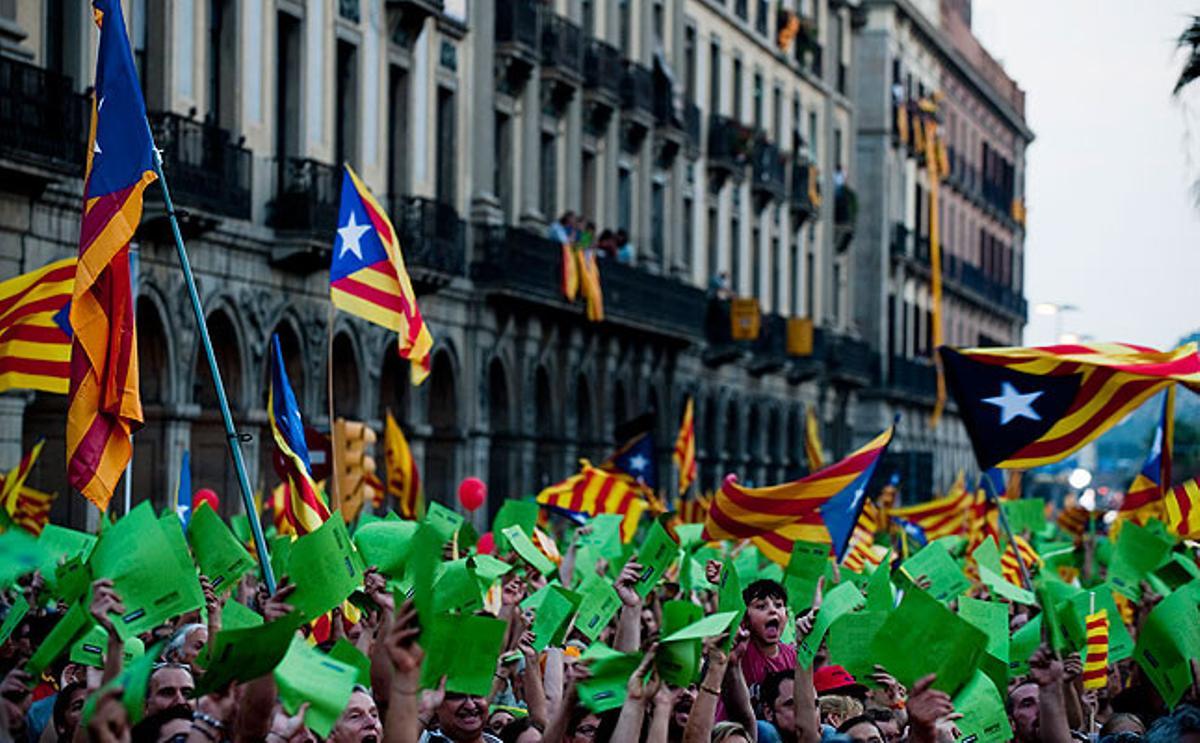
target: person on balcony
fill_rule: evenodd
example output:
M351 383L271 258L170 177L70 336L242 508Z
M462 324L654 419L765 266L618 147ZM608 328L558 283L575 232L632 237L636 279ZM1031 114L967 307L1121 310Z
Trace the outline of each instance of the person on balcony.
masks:
M577 237L576 218L574 213L568 210L561 215L557 220L551 223L548 229L548 236L561 244L572 244Z
M629 240L627 232L623 229L619 229L616 234L615 238L616 244L616 256L617 262L626 265L634 265L636 258L636 248Z

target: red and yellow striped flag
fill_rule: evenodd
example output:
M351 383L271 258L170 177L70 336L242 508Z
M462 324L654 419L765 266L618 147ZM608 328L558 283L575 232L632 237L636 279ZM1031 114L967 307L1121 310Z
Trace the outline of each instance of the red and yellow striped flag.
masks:
M420 310L402 254L397 234L385 211L348 164L344 171L337 233L330 272L330 293L333 304L338 308L398 333L399 355L411 361L410 378L414 385L420 384L429 375L433 338Z
M601 322L605 318L603 291L599 267L597 263L595 250L579 253L579 277L580 289L584 295L586 303L586 315L588 320L594 322Z
M1043 563L1040 556L1024 538L1014 535L1015 549L1013 544L1009 543L1001 556L1001 568L1002 576L1011 583L1018 586L1024 586L1022 578L1020 563L1024 563L1026 570L1033 572L1035 567L1040 567Z
M58 493L46 493L24 485L17 494L14 508L9 514L13 523L34 535L40 535L45 526L49 521L51 507Z
M1164 500L1165 509L1169 531L1181 539L1187 538L1191 539L1200 538L1200 480L1192 478L1171 489Z
M1109 648L1109 620L1105 608L1086 616L1086 646L1083 674L1082 676L1084 689L1101 689L1107 687L1107 671Z
M15 510L18 496L32 468L39 457L45 441L40 438L22 458L19 463L6 474L3 487L0 491L0 504L11 515Z
M711 494L699 494L693 497L677 497L675 511L680 523L703 523L706 518L712 498Z
M538 504L592 516L600 514L623 514L625 519L622 525L622 537L626 542L633 537L642 514L650 507L649 493L645 487L627 474L598 468L586 460L581 460L581 472L542 490L536 498Z
M867 563L877 566L882 562L873 549L876 535L879 525L879 510L871 500L864 501L863 509L855 526L847 553L842 564L853 572L861 573Z
M818 471L825 466L822 443L820 437L820 423L813 407L807 407L806 412L805 436L804 445L810 473Z
M154 147L119 0L93 0L95 22L101 27L84 182L84 200L74 286L69 314L73 337L66 437L68 482L104 512L132 453L131 435L143 422L139 390L138 361L128 245L141 219L143 190L156 179Z
M1062 531L1078 538L1087 530L1091 512L1081 506L1073 505L1064 507L1060 512L1057 518L1057 524Z
M684 496L696 478L696 460L694 426L694 400L690 397L686 403L683 416L674 449L673 458L678 470L679 484L679 494Z
M67 258L0 283L0 392L13 388L30 389L62 394L69 392L71 341L71 329L68 316L73 289L77 258Z
M887 512L890 517L898 517L915 524L920 527L930 541L945 536L957 534L966 535L969 525L968 517L975 497L965 488L965 474L960 470L948 493L945 497L922 503L892 509Z
M561 290L564 297L568 302L574 302L578 294L580 283L580 268L581 252L569 243L561 243Z
M386 414L385 441L385 455L387 474L387 490L397 498L399 515L406 519L415 520L421 518L424 512L424 506L420 483L419 471L403 432L389 409Z

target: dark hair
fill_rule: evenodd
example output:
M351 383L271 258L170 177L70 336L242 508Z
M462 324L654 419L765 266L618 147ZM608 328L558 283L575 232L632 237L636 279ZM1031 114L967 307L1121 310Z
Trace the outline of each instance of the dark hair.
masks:
M855 726L861 724L868 724L875 728L882 738L884 733L879 728L875 720L869 714L864 714L847 719L837 729L837 733L847 733Z
M1023 686L1037 683L1031 678L1024 678L1011 685L1008 690L1005 696L1005 706L1006 712L1010 717L1014 711L1013 696L1016 690Z
M602 230L599 236L598 240L604 240L613 239L613 234L611 230L606 228L607 229Z
M56 731L62 728L65 723L65 717L71 702L72 697L75 692L82 690L86 691L85 685L78 682L71 682L60 689L55 698L52 711L52 720L55 727Z
M174 705L144 718L131 729L131 743L157 743L163 727L174 720L185 720L192 721L194 712L187 705Z
M761 707L773 710L780 693L781 684L787 680L794 680L795 669L784 669L768 673L759 686L758 696Z
M871 707L866 710L865 715L873 721L877 723L883 723L896 721L896 715L894 711L890 709L881 707Z
M521 734L530 729L536 727L529 717L520 717L515 719L504 726L501 730L498 737L505 743L515 743Z
M743 602L747 605L756 600L768 598L775 598L787 604L787 592L781 584L775 580L763 578L750 583L742 592Z
M1150 727L1145 736L1146 743L1163 743L1180 740L1184 734L1200 732L1200 708L1189 705L1181 705L1169 715L1160 718Z
M1101 727L1099 733L1102 736L1113 734L1115 728L1122 723L1129 722L1135 722L1143 731L1147 728L1138 716L1132 713L1124 712L1115 712L1109 718Z

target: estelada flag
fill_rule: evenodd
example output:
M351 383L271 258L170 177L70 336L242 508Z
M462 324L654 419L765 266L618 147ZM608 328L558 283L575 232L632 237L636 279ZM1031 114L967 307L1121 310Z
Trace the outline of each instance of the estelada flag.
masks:
M30 450L22 458L15 467L6 474L3 486L0 490L0 504L11 515L15 510L18 496L32 468L39 457L44 444L44 439L39 439Z
M285 369L278 337L273 334L271 350L271 377L267 405L268 419L279 456L275 461L288 485L284 509L287 519L300 536L316 531L330 516L330 512L312 475L312 468L301 415Z
M132 454L131 434L143 424L128 245L141 219L143 190L156 179L153 142L119 0L93 0L94 16L101 30L100 34L84 184L84 200L77 265L69 315L73 338L66 438L68 481L103 512Z
M1180 539L1189 538L1200 538L1200 480L1192 478L1171 489L1165 499L1165 509L1169 531Z
M960 470L946 496L932 501L891 509L887 512L889 517L896 518L918 526L927 539L931 540L954 534L966 535L969 524L968 518L975 498L965 487L965 473Z
M398 333L399 354L411 362L410 377L414 385L419 384L428 376L433 338L420 311L395 230L386 213L350 167L346 164L342 187L337 234L330 271L331 299L337 308Z
M826 542L841 538L840 550L842 554L865 500L865 489L872 473L892 437L894 427L890 427L873 440L848 456L824 469L793 482L761 488L748 488L738 485L736 475L728 475L710 507L703 534L706 540L752 538L763 554L777 563L786 565L796 540ZM842 495L827 511L821 507Z
M71 346L72 342L69 311L73 290L77 259L73 257L51 263L36 270L0 283L0 392L13 388L30 389L62 394L69 392Z
M1168 352L1122 344L1065 345L1030 348L978 348L959 351L945 347L939 349L951 393L958 403L960 416L971 440L980 467L1027 468L1059 461L1104 433L1151 396L1176 382L1200 392L1200 355L1194 342Z
M1141 469L1127 490L1110 530L1110 537L1115 538L1126 520L1142 525L1154 518L1165 520L1163 496L1171 489L1174 387L1165 390L1160 420L1156 428L1150 451Z
M673 459L678 471L678 491L682 496L696 479L696 456L694 426L694 400L689 397L686 403L683 416L673 452Z

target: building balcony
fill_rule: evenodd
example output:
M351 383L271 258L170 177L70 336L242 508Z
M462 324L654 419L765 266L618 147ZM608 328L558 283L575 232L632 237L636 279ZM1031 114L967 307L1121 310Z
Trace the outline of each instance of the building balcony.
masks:
M272 264L301 273L306 273L328 266L337 220L341 182L341 171L337 167L310 159L292 157L285 161L279 174L276 195L270 206L270 223L281 236L272 251Z
M853 188L847 185L842 185L835 188L834 207L834 237L836 249L840 252L847 249L854 236L858 211L857 195Z
M233 140L231 133L212 123L199 121L171 112L150 112L148 118L155 142L162 155L163 169L182 228L197 233L214 227L219 218L250 220L253 177L253 159L251 151ZM153 227L154 220L166 220L158 188L147 191L147 227Z
M547 6L542 6L541 11L541 72L543 80L550 84L551 99L561 106L573 96L575 90L583 81L584 48L581 30L577 25L556 14Z
M902 259L914 256L913 245L913 235L902 222L896 222L893 226L891 242L890 243L890 251L893 258Z
M437 18L442 16L444 12L444 0L386 0L386 7L397 15L399 24L405 28L410 38L416 37L427 18L432 17ZM360 0L339 0L339 5L352 4L357 7Z
M654 79L651 70L637 63L626 60L623 63L620 91L620 96L622 108L631 113L652 118L655 112L654 91Z
M707 141L707 160L708 168L721 176L734 175L740 177L749 161L752 139L752 132L731 118L716 114L710 114Z
M39 191L49 182L64 177L82 177L85 165L85 155L90 115L90 97L74 93L71 78L0 55L0 146L0 172L9 173L3 180L5 190Z
M756 377L782 370L792 384L814 379L826 371L830 334L817 327L808 326L811 336L811 344L807 349L797 350L790 345L789 324L796 319L772 313L764 313L759 316L759 333L753 340L734 340L732 321L732 301L709 297L705 313L705 335L706 345L703 355L704 362L712 368L743 359L749 372Z
M583 75L585 90L588 94L593 94L610 108L614 108L621 103L621 85L623 77L622 61L619 51L614 47L596 38L588 38L584 44L583 57Z
M702 144L702 123L700 110L696 104L689 100L684 106L684 129L686 134L688 155L693 159L699 156Z
M453 206L426 197L399 195L388 199L389 216L396 230L406 266L419 292L425 293L445 286L455 277L465 276L466 260L464 223Z
M487 291L509 303L521 302L559 311L582 319L584 308L582 297L568 304L561 292L561 245L550 238L517 227L497 226L478 230L480 259L471 267L474 280ZM686 343L697 342L703 337L704 293L699 289L678 281L602 258L599 264L607 325L624 326Z
M875 355L867 342L842 334L831 333L826 340L828 351L827 361L830 375L834 379L861 387L870 386L875 382L878 369Z
M507 0L495 6L495 51L500 75L507 80L507 87L514 91L520 88L540 59L540 24L539 3L535 0Z
M937 397L937 375L935 366L927 359L909 359L898 356L891 356L888 360L887 385L890 391L920 402L932 403Z
M760 134L754 145L752 160L752 181L751 188L756 200L763 204L772 200L782 200L787 191L785 175L786 167L786 159L777 146Z

